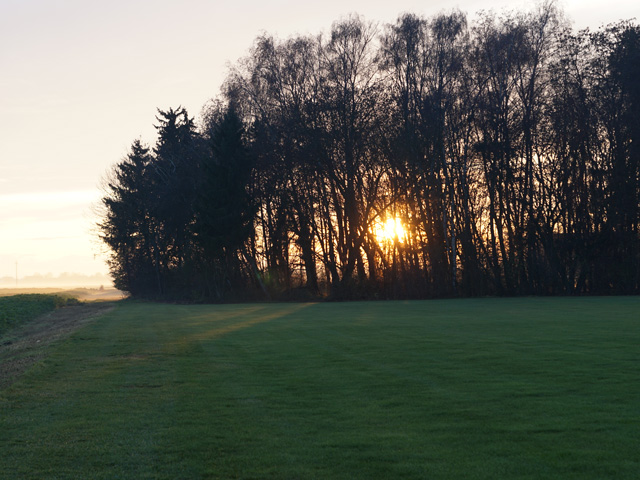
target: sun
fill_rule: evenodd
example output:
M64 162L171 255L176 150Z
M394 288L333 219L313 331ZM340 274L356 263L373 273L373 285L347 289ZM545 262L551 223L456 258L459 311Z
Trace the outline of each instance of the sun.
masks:
M406 231L399 218L395 217L396 218L389 218L383 222L378 222L374 225L373 232L378 243L392 243L396 241L400 243L404 243L406 236Z

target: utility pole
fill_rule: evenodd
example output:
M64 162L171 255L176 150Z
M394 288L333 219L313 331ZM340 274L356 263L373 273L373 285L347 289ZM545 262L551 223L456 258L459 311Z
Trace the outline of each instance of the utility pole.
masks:
M18 285L18 262L16 259L15 266L15 276L16 288Z

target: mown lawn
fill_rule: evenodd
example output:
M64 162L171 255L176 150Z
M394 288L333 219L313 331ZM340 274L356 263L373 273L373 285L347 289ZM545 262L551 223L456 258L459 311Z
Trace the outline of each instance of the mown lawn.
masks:
M115 311L75 333L10 388L0 392L0 478L187 479L213 478L276 479L605 479L640 479L640 297L443 300L439 301L183 306L122 302Z

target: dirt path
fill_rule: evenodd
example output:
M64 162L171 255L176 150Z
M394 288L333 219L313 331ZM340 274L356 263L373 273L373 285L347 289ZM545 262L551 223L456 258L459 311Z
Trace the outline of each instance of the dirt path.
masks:
M33 320L5 334L0 340L0 389L6 388L13 383L32 365L44 357L46 352L46 347L59 340L65 338L81 327L114 308L113 303L105 302L101 302L62 308Z

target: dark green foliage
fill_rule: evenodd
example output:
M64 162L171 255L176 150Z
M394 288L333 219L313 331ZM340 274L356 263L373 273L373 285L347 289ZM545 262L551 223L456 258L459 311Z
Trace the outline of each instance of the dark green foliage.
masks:
M116 287L139 297L172 299L221 300L229 285L243 287L251 275L243 245L252 232L253 207L247 191L251 172L250 157L244 144L244 127L238 116L230 110L211 126L211 134L202 138L184 108L158 112L158 140L153 151L136 141L127 157L115 167L105 186L104 217L99 225L101 238L110 247L112 254L110 265Z
M193 220L193 209L199 172L198 166L200 158L199 137L193 121L183 107L177 110L159 111L157 130L158 138L154 150L155 156L153 164L156 178L155 192L158 205L158 214L162 222L168 264L182 265L189 255L190 243L190 226Z
M207 269L203 274L205 280L206 296L221 301L228 286L243 287L242 271L245 263L244 246L253 231L253 209L248 191L252 165L250 156L245 145L243 124L233 109L229 107L217 124L212 126L211 136L208 140L210 148L210 155L204 156L200 168L201 175L197 190L197 197L195 203L195 240L202 253L202 260Z
M115 287L138 295L163 294L162 279L166 261L165 257L166 245L162 222L158 212L159 206L157 191L158 178L150 150L139 141L135 141L126 159L116 165L105 187L106 195L103 199L104 217L99 226L101 239L110 247L112 254L110 265Z
M615 129L615 158L612 166L611 197L608 216L612 239L611 256L614 263L618 265L631 261L630 265L614 268L611 282L615 290L627 293L636 291L640 284L640 236L640 212L638 206L640 202L640 43L640 27L624 24L612 27L610 33L614 37L610 43L609 67L611 71L611 78L619 97L615 117L619 122Z
M219 124L215 126L210 142L212 155L204 158L201 167L201 177L198 189L196 216L196 230L198 234L198 243L204 248L206 256L221 257L227 250L239 250L252 232L253 210L248 192L252 163L244 142L244 127L236 113L231 108L225 114Z

